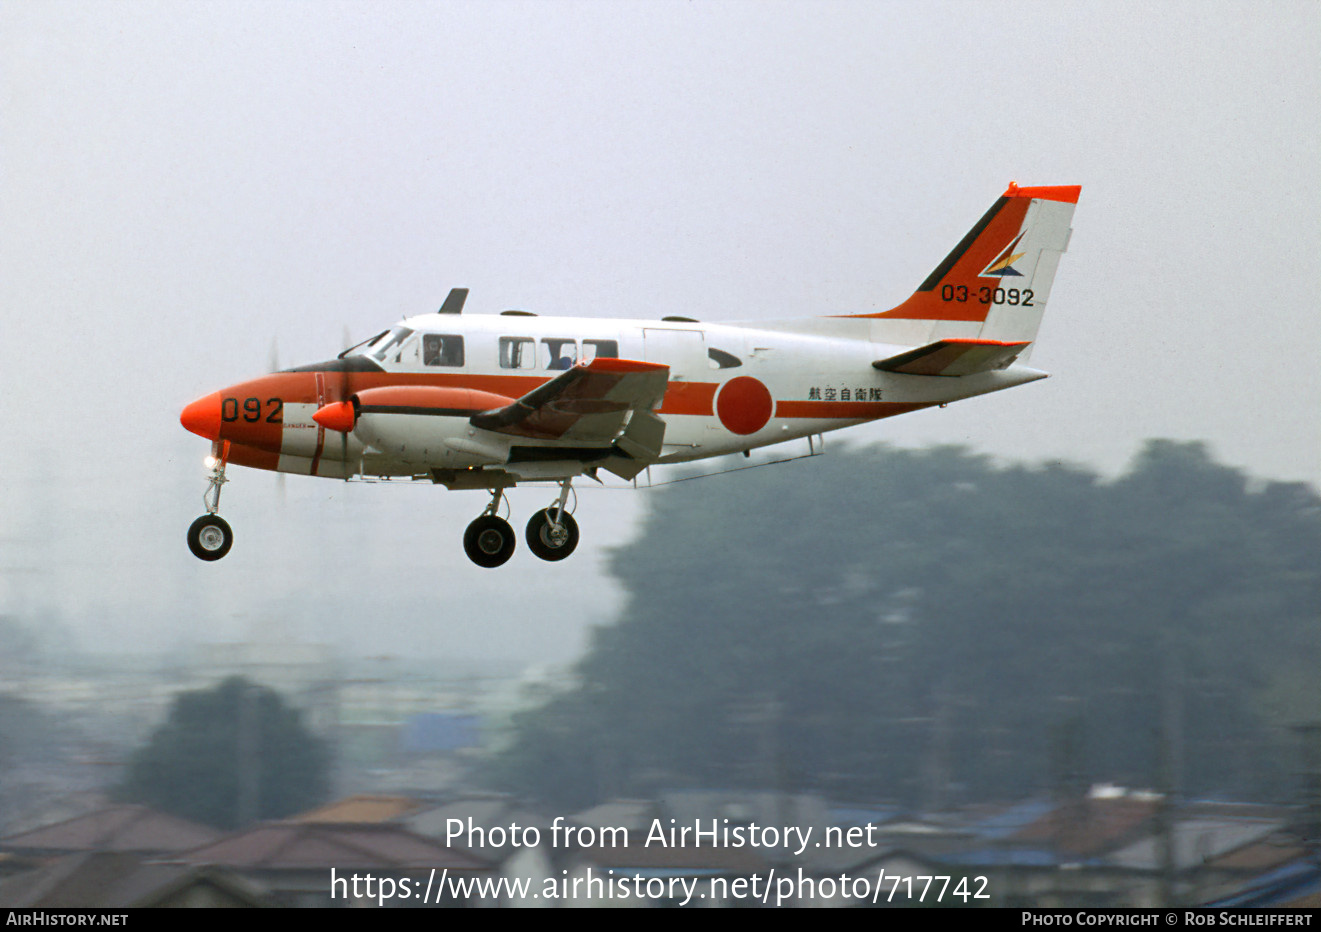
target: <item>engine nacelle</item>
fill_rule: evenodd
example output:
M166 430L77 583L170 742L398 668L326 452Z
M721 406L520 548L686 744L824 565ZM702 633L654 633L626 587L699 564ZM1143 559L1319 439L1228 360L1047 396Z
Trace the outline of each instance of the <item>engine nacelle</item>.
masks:
M475 414L501 409L512 403L515 399L469 388L401 385L372 388L356 393L347 401L326 404L313 415L314 420L329 430L351 433L366 445L392 458L421 466L442 466L480 465L504 462L508 459L508 442L473 427L468 420Z

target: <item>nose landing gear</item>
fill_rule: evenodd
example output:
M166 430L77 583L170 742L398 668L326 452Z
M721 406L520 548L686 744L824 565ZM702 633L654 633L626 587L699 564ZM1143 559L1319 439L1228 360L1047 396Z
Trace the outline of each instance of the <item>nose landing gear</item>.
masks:
M221 488L226 481L224 449L213 448L211 471L208 481L208 487L203 497L206 514L196 519L188 529L187 538L189 549L198 558L207 562L221 559L229 552L233 543L233 533L229 524L217 514Z

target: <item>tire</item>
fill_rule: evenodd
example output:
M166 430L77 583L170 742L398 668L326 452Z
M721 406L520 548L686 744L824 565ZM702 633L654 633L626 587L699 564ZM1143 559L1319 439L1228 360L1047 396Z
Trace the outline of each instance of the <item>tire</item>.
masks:
M546 509L533 515L527 524L526 539L529 547L534 554L542 560L553 561L563 560L573 553L579 541L579 529L573 517L567 512L561 513L559 533L554 527L551 518L552 509Z
M188 546L193 555L204 561L215 561L224 557L233 545L233 532L228 523L217 515L204 515L194 520L187 533Z
M464 533L464 549L471 561L480 566L486 568L494 568L502 565L510 559L516 546L516 536L510 524L497 516L483 515L472 522Z

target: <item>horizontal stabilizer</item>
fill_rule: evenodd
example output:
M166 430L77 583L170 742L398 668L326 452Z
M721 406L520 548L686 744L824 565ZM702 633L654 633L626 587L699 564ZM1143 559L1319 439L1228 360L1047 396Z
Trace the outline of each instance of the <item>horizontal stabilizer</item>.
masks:
M906 374L953 377L1006 368L1031 342L1009 342L975 339L944 339L872 363L873 367L879 370Z

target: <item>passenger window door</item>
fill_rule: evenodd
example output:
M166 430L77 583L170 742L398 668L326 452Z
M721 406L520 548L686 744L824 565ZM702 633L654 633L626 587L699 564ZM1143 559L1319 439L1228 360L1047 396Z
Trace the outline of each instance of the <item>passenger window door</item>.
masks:
M598 357L619 358L618 342L614 340L583 340L583 362L589 362Z
M548 370L566 370L572 367L577 361L577 345L576 340L563 338L544 338L541 342L541 358L542 368Z
M691 330L644 328L644 360L670 366L670 381L683 381L706 376L708 361L703 332Z
M532 338L522 337L500 337L499 342L499 363L501 368L510 369L534 369L536 365L536 355L535 344Z

